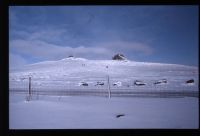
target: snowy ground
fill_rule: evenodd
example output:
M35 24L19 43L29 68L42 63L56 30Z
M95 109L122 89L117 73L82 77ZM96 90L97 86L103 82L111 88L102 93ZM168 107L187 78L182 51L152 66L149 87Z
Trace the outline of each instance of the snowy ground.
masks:
M57 96L40 96L38 97L34 96L32 100L28 102L26 100L26 95L22 94L10 93L9 110L9 128L12 129L94 129L108 129L139 128L170 128L174 129L187 128L198 128L199 114L198 98L194 97L172 98L145 98L129 97L131 98L123 97L114 97L110 99L105 97L83 96L65 96L61 97ZM118 118L115 117L119 114L123 114L125 115Z
M9 74L9 89L10 93L9 108L9 125L10 129L71 129L112 128L116 129L125 128L198 128L199 113L198 102L199 77L198 71L198 67L180 65L176 64L153 63L145 62L107 60L89 60L81 58L76 58L72 57L56 61L49 61L28 65L18 69L10 69ZM27 93L29 88L34 95L33 99L27 103L26 99L26 94L17 94L16 92ZM107 90L111 90L111 96L119 96L108 99ZM145 84L141 86L135 85L136 80ZM83 82L87 83L87 86L79 86ZM90 93L97 95L102 97L89 96ZM157 84L160 80L166 80L166 82ZM105 84L101 86L95 85L99 82ZM117 114L125 114L117 119ZM77 96L65 96L70 94L77 95ZM192 79L193 83L186 83ZM184 96L196 96L194 97L182 97ZM114 85L118 82L120 85ZM50 95L59 95L57 96L48 96ZM167 98L161 98L167 96Z

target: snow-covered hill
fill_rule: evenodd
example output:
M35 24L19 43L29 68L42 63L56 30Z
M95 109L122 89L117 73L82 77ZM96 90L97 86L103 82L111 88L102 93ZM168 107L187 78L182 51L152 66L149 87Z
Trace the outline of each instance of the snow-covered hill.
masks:
M159 77L168 76L197 76L198 74L198 68L196 67L186 66L182 65L170 64L155 63L139 62L130 61L126 60L127 61L109 60L86 60L88 59L69 57L71 58L67 58L57 61L46 61L29 65L27 65L20 69L16 70L11 70L10 72L10 76L11 78L31 76L39 78L45 78L68 77L76 77L89 76L96 77L110 75L110 76L119 77L152 76L161 76Z

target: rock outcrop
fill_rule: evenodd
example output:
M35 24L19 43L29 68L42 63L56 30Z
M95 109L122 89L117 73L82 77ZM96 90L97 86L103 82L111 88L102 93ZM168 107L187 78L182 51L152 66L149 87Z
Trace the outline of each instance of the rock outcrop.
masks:
M117 54L113 56L112 59L113 60L126 60L125 56L122 54Z

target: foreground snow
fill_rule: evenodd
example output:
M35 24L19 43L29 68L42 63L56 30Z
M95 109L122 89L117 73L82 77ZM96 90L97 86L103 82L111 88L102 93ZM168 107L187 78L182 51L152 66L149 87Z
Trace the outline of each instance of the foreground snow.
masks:
M25 101L26 95L20 94L10 93L9 114L9 128L12 129L80 129L105 128L107 129L112 128L116 129L125 128L181 128L198 128L199 113L198 112L198 98L191 97L177 98L120 98L114 98L109 99L105 97L92 97L87 96L83 97L75 96L65 96L61 97L55 96L34 96L30 102ZM118 118L115 117L119 114L123 114L125 115Z

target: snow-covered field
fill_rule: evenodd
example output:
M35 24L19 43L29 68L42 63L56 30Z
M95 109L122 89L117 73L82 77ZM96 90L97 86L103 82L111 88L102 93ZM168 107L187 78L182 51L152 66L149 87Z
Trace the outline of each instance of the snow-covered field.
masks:
M87 96L83 97L77 96L62 96L61 98L58 96L39 96L39 100L36 96L33 96L32 100L27 102L26 100L26 95L22 94L10 93L9 114L9 128L12 129L94 129L102 129L106 129L113 128L111 129L136 128L171 128L173 129L198 128L199 115L198 102L198 98L193 97L173 98L140 98L132 97L128 98L120 97L114 97L110 99L105 97L99 97ZM118 118L116 116L120 114L124 114L125 115Z
M10 69L9 76L9 87L10 91L9 106L9 121L10 129L42 129L49 128L53 129L84 128L198 128L199 113L198 104L198 90L199 86L198 67L180 65L176 64L149 63L145 62L138 62L126 60L125 61L107 60L89 60L81 58L76 58L72 57L56 61L52 61L42 62L25 66L19 69ZM159 97L155 98L151 97L138 97L134 94L136 97L116 97L107 98L109 90L116 96L120 94L127 93L128 96L132 93L140 94L141 93L160 93ZM107 97L98 97L86 95L78 96L67 96L66 93L76 93L75 91L83 94L90 90L89 94L100 91ZM188 95L178 95L181 97L174 97L174 94L170 97L164 98L158 98L162 95L170 93L186 94L194 93L196 97L188 97ZM26 99L29 88L29 83L31 83L31 90L33 94L33 98L27 102ZM123 114L125 116L115 117L119 114ZM31 82L28 81L31 76ZM188 81L192 81L192 83L187 83ZM18 92L25 92L21 94Z

